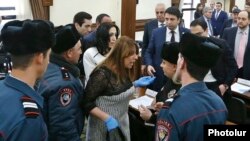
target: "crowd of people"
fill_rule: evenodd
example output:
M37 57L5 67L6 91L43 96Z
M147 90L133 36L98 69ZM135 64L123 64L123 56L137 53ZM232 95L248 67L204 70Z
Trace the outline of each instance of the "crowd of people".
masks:
M202 129L205 124L224 124L228 118L228 106L232 97L230 87L237 78L242 78L250 80L250 55L249 35L250 11L234 7L230 16L222 9L222 2L211 3L210 7L198 4L194 16L195 20L190 23L190 28L185 28L181 25L182 15L179 9L175 7L167 7L162 3L157 4L155 8L156 19L145 24L144 30L143 43L141 47L132 39L126 36L120 36L120 30L108 14L102 13L96 17L96 28L93 32L91 28L92 20L91 14L82 11L75 14L72 23L56 28L51 21L39 20L16 20L5 23L1 31L1 48L11 56L11 68L0 83L0 120L0 140L6 141L19 140L72 141L82 141L81 134L86 127L86 140L91 141L134 141L142 139L151 141L172 140L203 140L204 133ZM138 87L146 87L157 92L156 96L151 108L140 105L136 112L129 107L129 102L137 91ZM135 76L134 71L136 62L140 60L141 77ZM144 122L151 123L154 127L147 128ZM140 47L143 51L139 57Z

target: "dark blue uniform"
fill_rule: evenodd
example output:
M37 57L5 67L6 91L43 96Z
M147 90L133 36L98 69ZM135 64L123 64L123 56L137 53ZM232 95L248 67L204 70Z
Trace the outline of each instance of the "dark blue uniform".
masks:
M3 141L46 141L48 136L47 129L46 125L44 121L41 113L41 109L43 105L43 98L36 93L32 88L25 83L10 76L7 76L4 80L0 81L0 91L1 89L0 96L0 140Z
M172 99L168 99L165 103L158 116L157 121L156 134L155 141L184 141L182 140L191 141L198 141L203 140L203 124L224 124L227 118L227 110L225 105L221 98L219 97L205 86L204 82L196 82L183 87L179 90L178 95L174 96Z
M45 121L48 127L49 137L49 141L80 141L80 135L81 135L84 123L84 116L79 104L79 100L81 99L83 92L83 86L79 78L73 70L68 70L61 65L53 64L55 63L50 63L46 72L44 76L43 80L41 80L40 85L38 91L44 98L44 113ZM77 66L72 65L67 63L73 68ZM65 62L61 64L68 64Z

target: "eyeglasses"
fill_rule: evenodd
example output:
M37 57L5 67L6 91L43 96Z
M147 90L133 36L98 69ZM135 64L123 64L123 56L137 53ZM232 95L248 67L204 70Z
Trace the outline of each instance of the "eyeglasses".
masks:
M156 14L160 14L158 13L162 14L165 12L163 11L157 11Z

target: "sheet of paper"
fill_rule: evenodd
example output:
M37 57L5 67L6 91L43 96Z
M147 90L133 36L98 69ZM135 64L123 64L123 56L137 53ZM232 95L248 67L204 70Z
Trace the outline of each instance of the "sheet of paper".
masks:
M250 80L242 79L243 78L238 78L237 83L238 83L249 86L250 88Z
M153 97L156 97L157 93L156 91L150 89L146 89L145 94L146 95Z
M231 85L231 89L232 91L237 93L242 94L250 90L250 87L248 86L237 83L233 83L235 84Z
M144 95L145 96L142 96L138 98L130 100L129 105L130 106L133 108L137 109L138 111L138 107L141 105L144 105L146 107L152 106L151 105L154 99L148 96Z

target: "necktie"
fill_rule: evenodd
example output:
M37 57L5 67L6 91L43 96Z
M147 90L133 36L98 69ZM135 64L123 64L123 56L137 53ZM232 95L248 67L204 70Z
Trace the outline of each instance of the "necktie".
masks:
M219 12L216 12L215 18L217 19L219 15Z
M239 45L237 56L236 60L238 65L238 68L241 68L243 65L244 51L245 53L246 42L247 36L245 32L242 32L242 34Z
M208 21L208 27L211 35L209 36L213 36L213 30L211 24L211 22L208 18L207 23Z
M170 42L175 42L175 31L171 30L171 34L172 34Z
M166 25L163 23L160 24L162 28L163 27Z

